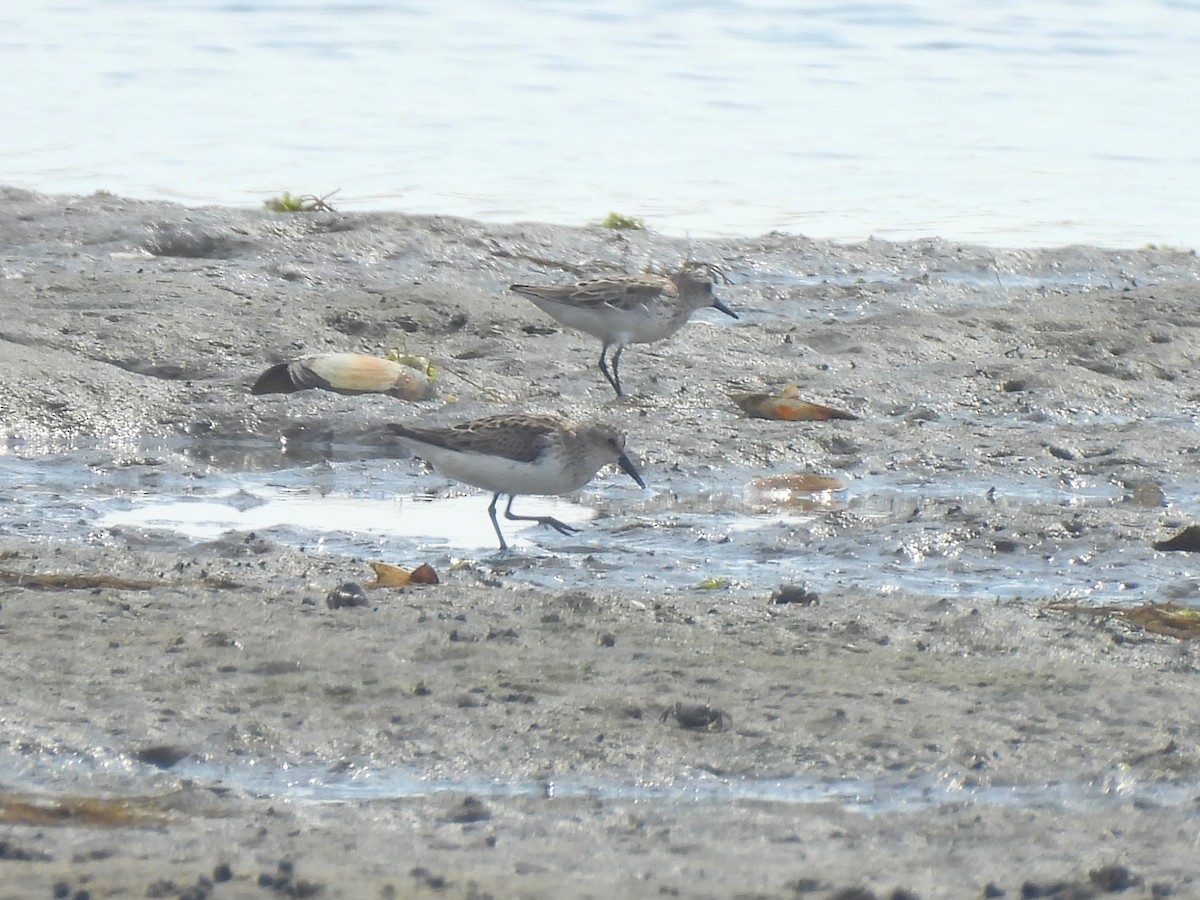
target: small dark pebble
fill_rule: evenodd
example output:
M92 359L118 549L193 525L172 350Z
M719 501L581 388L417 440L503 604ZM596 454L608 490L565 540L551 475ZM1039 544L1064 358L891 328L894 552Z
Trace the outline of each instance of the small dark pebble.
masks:
M877 895L873 892L865 888L859 887L851 887L837 890L829 895L829 900L877 900Z
M1025 881L1021 888L1021 894L1022 900L1035 900L1039 898L1052 897L1056 900L1085 900L1095 896L1095 890L1083 885L1067 882L1055 882L1040 884Z
M1166 540L1153 543L1153 549L1161 551L1171 551L1200 552L1200 525L1191 525L1178 534Z
M1005 892L993 883L989 882L983 889L983 897L987 900L993 900L996 898L1004 896Z
M789 881L784 885L785 889L795 894L801 894L814 892L822 889L823 885L819 879L813 878L799 878Z
M1140 879L1133 875L1124 865L1109 865L1089 872L1088 877L1090 882L1105 891L1112 892L1121 891L1140 883Z
M610 648L615 646L616 642L615 634L609 633L604 633L599 636L598 640L598 644L603 647Z
M688 729L697 730L722 731L732 725L732 718L722 710L716 709L706 704L677 702L665 708L659 719L665 722L672 718L681 726Z
M79 889L73 894L71 900L91 900L91 892L85 889Z
M214 868L212 879L217 883L227 882L233 878L233 872L231 866L227 863L221 863Z
M53 897L57 900L61 900L70 896L70 885L64 881L59 881L54 884L53 889Z
M168 769L189 756L189 751L181 747L163 744L161 745L153 745L136 750L133 754L135 758L142 762L164 769Z
M492 815L483 802L476 798L468 796L463 800L461 804L447 815L445 821L454 823L465 824L489 820Z
M819 605L819 597L815 592L809 591L806 587L798 585L783 585L772 594L769 603L777 605L795 604L806 606Z
M276 881L274 876L269 873L262 873L258 876L257 883L259 887L271 889L275 887Z
M331 609L335 609L368 605L368 598L364 589L356 583L348 582L329 592L326 598L327 606Z
M288 859L279 860L277 867L278 872L282 875L289 878L294 875L295 870L294 863Z

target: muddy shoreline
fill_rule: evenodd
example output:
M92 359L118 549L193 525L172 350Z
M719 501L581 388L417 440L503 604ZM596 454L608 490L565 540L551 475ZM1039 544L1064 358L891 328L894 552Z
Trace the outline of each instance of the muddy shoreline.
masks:
M170 532L91 528L88 539L54 539L10 515L0 526L0 642L8 690L0 708L0 897L64 896L178 896L208 877L212 897L321 896L833 896L847 887L925 897L1020 896L1024 882L1102 894L1131 879L1122 896L1192 896L1200 755L1195 642L1149 633L1119 618L1057 612L1049 595L994 600L937 589L865 592L831 574L841 546L894 541L896 553L950 553L964 565L1006 554L1081 568L1155 556L1150 546L1200 517L1196 486L1200 263L1189 251L996 250L937 240L840 245L789 235L698 242L637 233L370 213L280 214L0 190L0 380L4 454L28 459L97 447L95 479L117 469L203 473L194 456L145 453L153 439L289 448L315 458L335 447L396 457L381 423L405 419L444 423L505 410L604 418L624 428L651 493L616 488L619 472L604 473L598 516L577 543L534 532L530 549L510 555L433 553L441 585L369 591L367 606L331 610L328 591L372 579L368 559L324 553L246 532L197 543ZM699 485L798 471L837 473L853 483L1022 479L1112 487L1113 504L1066 506L920 501L886 516L830 507L764 543L764 553L804 554L821 586L818 603L772 603L783 584L767 564L712 592L646 580L645 588L614 587L605 570L639 563L638 543L665 533L692 549L746 537L689 524ZM616 403L596 367L598 342L559 328L505 285L676 264L687 257L721 265L730 276L720 294L742 319L699 316L669 342L628 350L621 367L631 399ZM252 398L247 388L267 366L309 353L395 351L430 357L443 371L428 402L322 392ZM249 765L341 777L401 772L462 789L320 800L237 780ZM855 412L857 421L805 423L745 419L729 394L796 384L809 399ZM1200 571L1190 554L1160 554L1153 581L1121 586L1130 602L1196 602ZM800 779L830 793L803 803L745 789ZM877 786L879 802L848 803L835 785ZM35 485L0 484L12 510ZM637 794L636 786L680 786L682 798ZM715 711L710 722L677 715L677 703Z

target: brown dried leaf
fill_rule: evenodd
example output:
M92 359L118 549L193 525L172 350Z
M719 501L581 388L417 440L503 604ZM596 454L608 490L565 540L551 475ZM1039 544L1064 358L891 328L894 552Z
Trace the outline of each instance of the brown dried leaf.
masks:
M0 581L18 586L36 589L71 589L90 590L104 588L134 590L150 590L163 584L163 582L125 579L113 576L95 575L63 575L59 574L39 575L0 570Z
M1124 617L1140 625L1150 632L1183 639L1200 639L1200 610L1171 603L1165 604L1149 604L1125 611Z
M165 825L167 821L156 801L145 799L120 800L80 797L68 797L51 800L44 800L0 794L0 823L36 827L67 826L82 827L111 827L116 828Z
M1064 603L1051 603L1048 608L1071 613L1120 618L1135 623L1148 632L1183 639L1200 639L1200 610L1190 607L1172 603L1155 604L1149 603L1131 608L1110 606L1090 607Z

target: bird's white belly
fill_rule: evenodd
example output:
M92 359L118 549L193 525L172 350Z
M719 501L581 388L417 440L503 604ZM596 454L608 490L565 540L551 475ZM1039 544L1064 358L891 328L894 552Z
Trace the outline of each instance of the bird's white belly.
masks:
M569 493L583 486L590 477L590 473L581 474L544 458L532 463L483 454L448 450L443 448L423 447L419 454L444 476L495 492L510 494L558 494Z
M540 302L535 299L537 305L568 327L583 331L611 344L643 343L656 341L669 336L683 324L665 310L641 306L626 310L605 307L594 309L559 303Z

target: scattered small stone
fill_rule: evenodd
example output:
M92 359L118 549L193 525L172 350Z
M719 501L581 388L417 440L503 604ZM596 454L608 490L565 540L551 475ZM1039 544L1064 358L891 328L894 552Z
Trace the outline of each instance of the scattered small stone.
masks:
M221 863L214 868L212 877L214 882L219 883L230 881L233 877L233 872L231 866L227 863Z
M0 840L0 861L47 861L52 858L48 855L43 853L27 850L7 840Z
M993 900L1005 895L1005 891L994 884L994 883L990 882L983 888L983 897L987 900Z
M772 594L769 603L777 605L795 604L806 606L819 605L819 596L814 592L808 590L805 586L797 585L783 585Z
M259 887L270 890L283 897L296 898L312 898L324 892L324 885L302 879L294 880L295 871L294 862L285 859L278 862L276 874L264 872L258 876L257 883Z
M70 884L64 881L59 881L54 884L53 888L52 895L55 900L61 900L70 896Z
M667 707L660 716L660 721L667 721L672 718L683 728L694 730L722 731L732 726L732 718L725 711L714 708L707 704L677 702Z
M1145 483L1134 486L1127 496L1127 500L1134 505L1145 508L1160 508L1166 506L1167 502L1165 493L1159 485L1152 483Z
M441 890L448 886L449 883L445 876L433 873L423 866L417 866L410 870L410 876L421 881L428 887L434 890Z
M349 607L366 606L369 601L365 591L358 583L348 582L329 592L326 598L327 606L331 609L337 609Z
M598 639L598 644L603 647L610 648L615 646L616 642L616 637L611 633L602 633Z

